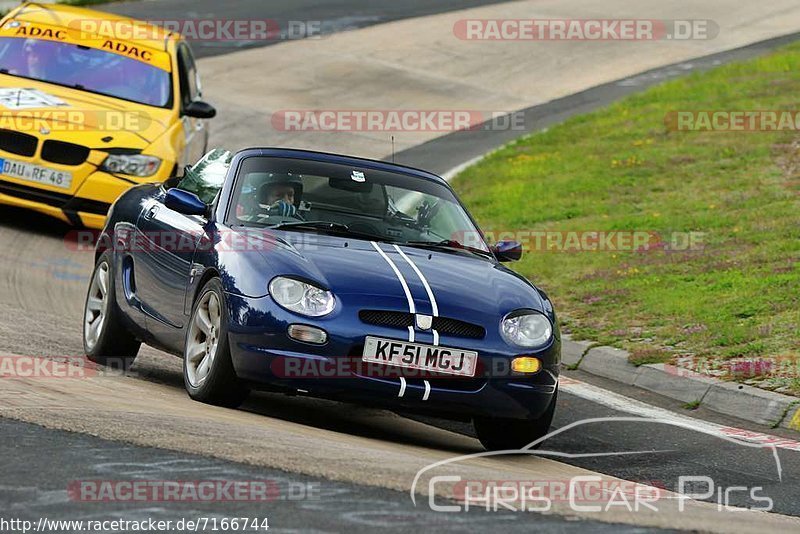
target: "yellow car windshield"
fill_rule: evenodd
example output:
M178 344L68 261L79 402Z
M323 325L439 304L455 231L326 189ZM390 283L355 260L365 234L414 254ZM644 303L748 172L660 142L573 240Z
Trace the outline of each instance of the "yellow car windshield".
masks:
M170 73L157 67L115 53L70 43L44 40L2 37L0 41L0 73L47 82L157 107L172 107L172 86Z

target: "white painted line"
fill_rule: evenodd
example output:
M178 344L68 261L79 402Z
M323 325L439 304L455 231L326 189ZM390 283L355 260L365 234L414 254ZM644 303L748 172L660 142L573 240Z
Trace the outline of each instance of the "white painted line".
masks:
M426 380L424 380L425 391L422 399L423 401L427 401L430 395L431 391L431 387L430 383Z
M683 426L691 428L722 437L733 438L762 445L771 445L778 448L796 451L800 451L800 442L793 440L763 433L750 431L698 419L645 403L635 399L601 388L597 386L566 377L559 377L559 388L567 393L613 409L647 418L679 422Z
M400 388L398 396L398 398L402 398L404 396L406 389L406 381L404 377L399 377L400 383Z
M483 160L492 153L497 150L493 150L492 152L482 155L478 156L467 161L453 168L446 172L441 175L444 180L449 182L455 176L467 168Z
M415 331L413 326L408 326L409 338L409 342L415 342Z

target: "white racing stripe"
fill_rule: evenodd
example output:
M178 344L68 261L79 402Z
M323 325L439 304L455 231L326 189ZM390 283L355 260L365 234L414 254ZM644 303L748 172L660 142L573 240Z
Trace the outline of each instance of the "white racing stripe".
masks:
M427 280L415 263L402 251L398 245L392 244L395 249L408 264L409 264L421 281L425 289L431 303L433 317L438 317L439 310L434 294ZM439 346L439 333L434 329L432 329L433 337L433 346Z
M427 401L430 395L431 391L431 387L430 383L426 380L424 380L424 384L425 390L422 400Z
M727 438L734 438L753 443L764 445L770 445L787 450L800 451L800 442L786 438L727 426L698 419L645 403L596 386L567 377L562 376L559 380L559 388L565 392L615 410L641 416L646 418L678 422L683 426L697 429L697 430Z
M432 314L434 317L438 316L438 306L432 290L427 280L420 270L406 254L400 249L398 245L393 244L394 248L411 267L420 279L426 291L431 303L432 309Z
M399 376L400 384L400 388L399 392L398 397L401 398L404 396L406 389L406 382L405 378L401 376L400 378Z
M409 311L412 315L416 314L416 310L414 301L407 283L405 279L394 262L386 255L377 243L373 241L371 243L375 250L379 253L392 269L399 281L402 287L408 302ZM409 342L414 342L414 334L413 327L409 327Z

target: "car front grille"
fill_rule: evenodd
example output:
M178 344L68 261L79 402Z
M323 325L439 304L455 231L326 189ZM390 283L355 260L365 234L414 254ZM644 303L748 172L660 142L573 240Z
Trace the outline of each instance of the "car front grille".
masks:
M408 312L404 312L377 310L361 310L359 313L359 319L364 323L392 328L405 329L410 326L415 326L415 320L414 315ZM441 334L474 339L481 339L485 337L485 329L481 326L451 318L439 317L434 317L433 320L432 328Z
M0 129L0 150L19 155L29 157L34 157L38 143L38 139L34 136L27 134L5 129Z
M58 164L74 166L79 165L85 162L89 155L90 151L88 147L66 142L51 140L46 140L43 145L41 156L43 160Z

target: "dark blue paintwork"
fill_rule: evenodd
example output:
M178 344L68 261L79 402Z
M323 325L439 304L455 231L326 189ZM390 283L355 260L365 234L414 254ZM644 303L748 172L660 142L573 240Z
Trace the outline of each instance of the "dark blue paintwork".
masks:
M168 208L184 215L206 215L208 211L208 207L196 194L175 188L167 190L164 202L164 205Z
M183 207L188 213L194 201L181 194L168 193L163 185L141 185L130 190L114 204L98 246L98 253L112 248L117 302L131 329L142 341L182 356L185 333L194 298L207 279L219 277L225 290L232 361L240 379L290 392L303 391L314 395L466 419L477 415L525 419L540 417L556 392L561 343L556 315L547 296L523 277L494 261L470 255L409 247L401 248L428 280L438 304L440 316L457 319L485 327L485 338L477 339L441 335L440 345L478 351L481 369L505 371L514 356L535 354L545 363L542 371L532 376L495 376L461 380L432 380L430 398L423 402L424 386L422 379L409 379L404 397L398 398L400 382L396 377L370 378L354 374L335 378L288 378L275 370L289 359L327 361L360 356L366 334L407 341L408 330L364 324L358 316L362 308L408 312L408 304L398 278L369 242L353 238L226 226L229 202L238 168L245 158L257 156L285 157L344 164L361 169L376 169L409 175L447 185L442 178L428 172L384 162L314 152L283 149L248 149L235 154L218 198L205 215L186 215L169 207ZM336 307L330 315L314 319L295 314L276 305L268 294L268 283L279 274L307 279L335 293ZM501 318L518 309L531 309L546 314L556 326L551 344L535 353L509 345L500 335ZM393 248L385 243L381 249L394 260L409 285L418 313L431 314L431 304L421 280ZM285 334L290 324L314 325L328 332L329 340L323 347L295 341ZM433 343L430 331L416 331L417 343ZM180 235L180 244L164 243L163 235Z

